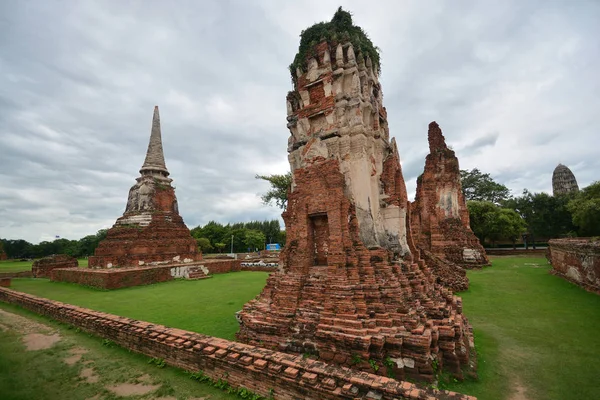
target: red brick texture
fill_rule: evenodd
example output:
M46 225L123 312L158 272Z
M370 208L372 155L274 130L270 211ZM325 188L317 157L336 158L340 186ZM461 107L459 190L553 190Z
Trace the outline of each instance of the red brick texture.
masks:
M286 245L280 256L280 270L270 275L260 296L246 304L239 314L240 330L236 338L245 343L291 353L309 353L327 362L367 371L373 370L369 362L379 364L378 374L433 382L438 367L461 380L465 372L472 374L476 367L472 330L462 311L462 300L437 282L436 278L419 254L412 240L407 195L395 141L389 138L387 115L382 102L381 87L370 59L354 53L351 43L321 43L314 48L307 63L309 71L301 71L287 99L289 138L288 149L293 181L283 218L286 226Z
M200 263L194 263L205 266L211 274L216 274L234 272L238 272L242 270L241 265L242 261L237 259L208 259L210 260L205 260Z
M553 239L549 241L549 260L553 267L551 273L570 281L591 292L600 294L600 240L592 238L577 238L575 239Z
M241 271L240 260L227 259L229 260L209 260L187 264L173 264L137 267L111 268L94 269L90 268L69 268L53 269L51 276L51 280L55 281L75 283L91 287L108 290L158 283L173 280L177 275L173 270L179 268L189 268L188 279L193 279L207 276L202 272L202 267L206 268L210 274L216 274ZM200 274L194 274L194 270L199 270Z
M0 278L0 287L10 287L11 285L11 278L3 277L4 278Z
M447 147L442 132L437 123L433 122L429 126L428 136L430 152L427 156L423 174L418 178L415 202L411 203L411 227L418 248L423 251L427 251L443 260L451 262L444 267L445 272L440 271L440 277L447 285L446 278L456 265L466 268L479 267L490 264L484 249L470 227L469 216L461 186L459 162L454 152ZM469 285L463 271L457 268L452 280L458 282L460 286ZM435 274L438 270L433 265Z
M462 314L462 301L447 290L435 285L435 278L423 262L391 262L389 252L382 248L369 250L360 242L357 222L353 206L344 194L344 180L336 160L327 160L308 168L295 171L296 190L289 193L287 210L282 214L286 224L287 244L281 255L284 271L271 274L259 299L247 303L239 317L243 320L237 338L243 342L289 352L318 354L324 361L355 367L354 359L373 360L382 365L378 373L387 373L382 361L389 357L398 361L392 372L402 379L406 377L432 381L434 372L431 360L436 357L441 367L462 378L462 366L468 367L472 348L472 334L466 318ZM307 216L328 214L329 230L327 265L315 265L315 246L310 232L312 220Z
M164 359L167 364L194 372L200 371L215 380L222 379L234 387L244 387L265 397L273 396L281 400L304 399L447 399L476 400L472 397L451 392L419 387L413 384L363 372L359 372L313 360L191 332L95 311L14 291L10 289L0 288L0 301L17 305L34 312L74 326L88 332L110 340L130 350L152 357Z
M82 285L100 289L109 290L135 286L145 285L169 281L174 279L170 272L171 267L159 266L153 267L141 267L98 269L75 268L57 269L53 270L51 276L52 281L76 283Z
M88 264L90 268L104 268L117 266L124 267L134 267L155 262L182 262L186 259L199 261L203 258L198 250L197 243L184 223L176 208L176 199L173 187L154 184L154 190L152 194L152 212L131 211L124 214L107 233L106 239L101 242L95 251L95 256L89 257ZM128 223L138 216L144 216L150 220L148 225Z
M32 273L33 277L40 278L49 278L51 274L52 270L59 268L67 268L78 267L78 262L76 258L63 254L59 255L53 255L34 261L32 265Z

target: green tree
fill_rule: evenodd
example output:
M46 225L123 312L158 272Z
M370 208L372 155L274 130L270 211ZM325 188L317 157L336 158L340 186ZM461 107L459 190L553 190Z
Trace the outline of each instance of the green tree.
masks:
M261 196L263 203L267 205L272 205L273 200L277 206L282 209L285 209L287 202L287 195L292 183L292 175L290 171L286 174L282 175L256 175L255 179L261 179L267 181L271 184L271 189Z
M516 197L507 200L502 204L506 207L516 211L526 222L529 233L535 237L552 238L562 237L571 235L575 230L575 226L573 225L571 211L566 207L573 195L551 196L546 193L532 193L525 189L522 196Z
M578 233L582 236L596 236L600 235L600 180L588 186L575 195L573 199L569 201L567 207L572 214L572 221L579 229Z
M211 241L207 238L202 237L200 238L196 238L196 241L199 248L203 253L207 253L213 249L213 247L210 242Z
M217 242L219 243L215 243L214 246L219 252L220 253L222 253L223 250L226 246L226 244L221 242Z
M499 240L506 239L511 240L514 246L516 241L526 230L526 224L519 214L512 209L502 208L491 202L479 201L468 201L467 205L469 212L471 229L483 245L488 239L492 244Z
M252 249L262 249L264 246L266 240L265 235L261 232L257 230L246 230L244 240L245 245Z
M483 173L478 169L477 168L470 170L460 170L462 190L466 200L483 201L491 202L495 204L499 204L504 201L510 198L510 190L506 186L496 182L491 177L489 173Z

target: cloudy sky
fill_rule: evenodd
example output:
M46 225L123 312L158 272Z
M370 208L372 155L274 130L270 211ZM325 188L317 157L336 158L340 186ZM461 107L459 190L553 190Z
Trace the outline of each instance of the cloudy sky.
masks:
M427 153L427 125L437 120L464 169L480 168L519 194L524 189L551 192L551 174L558 162L570 166L582 187L600 178L599 128L595 120L600 110L600 1L530 1L307 1L267 0L164 1L0 0L0 237L38 242L58 236L75 239L111 226L124 210L128 192L145 157L154 104L160 107L165 157L175 185L182 216L190 228L214 219L223 223L277 218L281 210L262 205L258 195L269 188L266 183L253 179L255 174L285 173L288 168L285 96L291 85L287 67L297 51L301 29L330 18L340 4L354 14L354 22L364 28L382 52L382 85L391 133L398 142L407 188L412 196Z

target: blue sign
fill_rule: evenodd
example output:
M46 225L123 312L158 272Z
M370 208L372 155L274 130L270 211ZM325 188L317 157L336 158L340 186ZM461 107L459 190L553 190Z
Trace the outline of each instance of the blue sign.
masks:
M279 243L275 243L271 244L267 244L266 249L267 250L269 251L280 250L281 248Z

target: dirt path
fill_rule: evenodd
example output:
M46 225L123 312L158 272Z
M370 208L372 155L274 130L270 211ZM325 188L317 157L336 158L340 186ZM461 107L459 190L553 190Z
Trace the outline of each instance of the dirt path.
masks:
M47 326L24 317L4 311L0 309L0 327L4 330L10 330L18 333L22 335L22 339L27 351L32 351L46 349L51 347L61 339L59 334Z
M52 353L43 352L43 357L50 358L53 365L64 363L62 368L70 371L67 379L61 378L62 382L72 392L64 394L65 398L75 398L83 400L102 400L106 398L141 396L149 400L175 400L179 399L198 400L212 400L222 399L230 395L213 395L197 396L206 392L200 387L192 391L186 390L187 396L177 387L173 387L172 377L165 378L162 370L147 369L145 361L138 369L122 357L113 359L105 353L109 349L89 347L82 343L89 343L78 335L67 332L0 308L0 336L4 331L12 338L14 343L22 342L28 356L39 360L42 355L32 355L36 352L52 348ZM30 373L29 369L30 365L26 364L23 370L15 373L22 373L24 377L22 382L27 382ZM29 398L45 398L46 394L41 392ZM23 351L17 346L11 350L17 354ZM129 363L126 368L123 362ZM188 383L189 379L181 378Z

